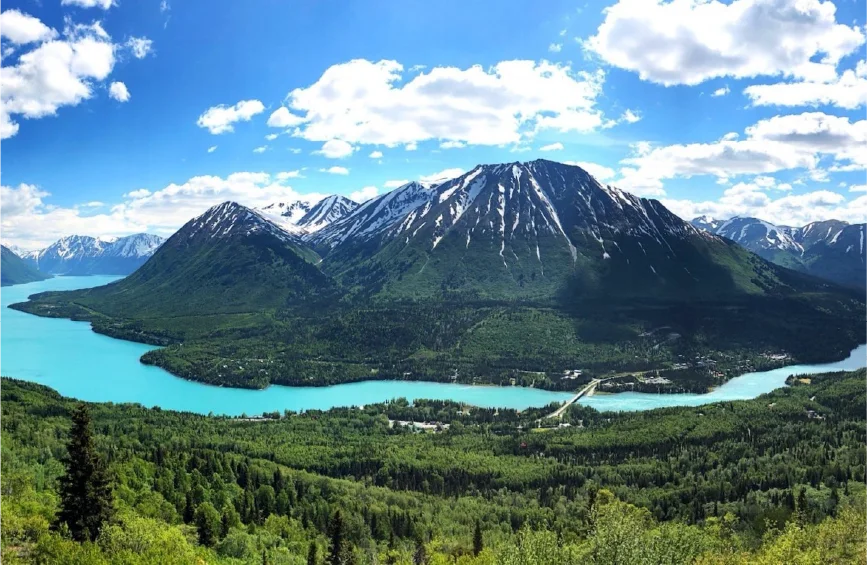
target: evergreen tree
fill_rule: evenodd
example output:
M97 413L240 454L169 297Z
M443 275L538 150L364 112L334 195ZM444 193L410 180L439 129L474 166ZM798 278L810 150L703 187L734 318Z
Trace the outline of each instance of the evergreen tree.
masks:
M477 520L473 537L473 552L474 556L478 556L482 551L484 547L483 537L480 524Z
M96 452L93 442L90 416L86 406L82 404L73 413L67 457L65 461L67 471L60 481L61 507L58 518L58 523L67 525L73 538L78 541L96 540L105 522L109 520L113 514L112 491L106 467Z
M308 551L307 558L307 565L315 565L318 563L317 558L317 546L315 541L311 541Z
M200 544L207 546L213 546L217 541L218 534L221 532L222 523L220 513L208 502L204 502L196 509L195 516L195 520Z
M343 539L343 520L339 508L335 513L332 519L329 527L330 545L330 553L328 559L328 563L333 565L342 564L342 554L344 542Z
M420 537L415 540L415 549L413 555L413 563L417 565L423 565L427 563L427 555L423 540Z

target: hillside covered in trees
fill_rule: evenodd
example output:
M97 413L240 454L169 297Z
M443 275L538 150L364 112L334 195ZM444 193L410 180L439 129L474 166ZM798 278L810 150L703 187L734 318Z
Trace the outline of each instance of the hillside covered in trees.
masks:
M756 400L636 413L599 413L583 406L570 409L559 429L537 428L547 409L497 412L442 402L395 403L252 419L182 414L134 405L80 404L39 385L4 378L2 385L2 563L428 563L433 564L644 563L862 563L865 559L865 371L806 377ZM400 424L407 421L440 423L426 431ZM79 522L88 507L96 522ZM98 494L77 500L79 492ZM111 494L101 489L104 477Z

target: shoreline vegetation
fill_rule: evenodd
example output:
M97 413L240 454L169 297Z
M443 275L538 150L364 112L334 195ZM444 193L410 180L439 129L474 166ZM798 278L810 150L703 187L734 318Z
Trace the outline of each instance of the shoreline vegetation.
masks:
M471 408L448 402L402 400L363 407L289 413L262 420L204 416L130 404L87 403L94 457L104 462L111 488L111 501L93 537L79 542L59 522L60 492L72 416L82 414L81 404L38 384L2 378L2 563L403 563L428 564L713 563L863 563L867 549L864 527L865 467L864 370L815 375L753 400L618 414L573 405L563 416L569 427L534 431L535 421L546 409L524 412Z
M649 313L662 305L636 306L633 313L605 316L589 313L582 316L541 304L495 303L446 305L429 302L331 308L325 312L304 313L269 310L205 315L132 319L108 316L76 299L75 292L46 292L33 295L26 301L8 307L38 316L90 322L92 331L114 338L160 347L141 356L141 363L157 366L178 377L208 384L261 390L272 384L292 386L324 386L371 380L405 380L503 386L516 385L554 391L575 391L595 378L606 379L597 392L705 393L744 373L769 370L796 363L823 363L842 359L863 340L854 319L837 322L836 342L807 331L813 317L794 311L789 321L777 325L786 328L785 340L770 341L753 330L736 339L725 332L764 315L744 305L731 320L715 319L715 335L705 327L685 336L669 325L648 325ZM731 308L698 304L693 319L726 314Z

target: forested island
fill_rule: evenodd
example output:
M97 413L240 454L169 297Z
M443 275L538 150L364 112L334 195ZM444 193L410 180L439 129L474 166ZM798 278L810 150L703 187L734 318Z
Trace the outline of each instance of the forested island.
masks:
M124 404L84 404L62 397L45 386L4 378L2 382L2 563L413 563L418 564L663 563L862 563L865 558L865 371L799 377L790 386L753 400L617 414L572 405L558 429L544 428L549 407L520 412L469 407L447 402L394 402L364 407L246 417L211 417ZM81 499L68 480L86 467L94 496Z

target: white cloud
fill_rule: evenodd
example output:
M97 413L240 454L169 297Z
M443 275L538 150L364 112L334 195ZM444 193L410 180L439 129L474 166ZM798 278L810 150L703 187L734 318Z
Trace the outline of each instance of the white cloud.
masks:
M418 147L417 143L415 142L408 142L403 148L407 151L416 151Z
M711 96L714 97L719 97L724 96L730 93L730 90L728 86L724 86L724 87L719 88L712 92Z
M635 123L641 120L641 116L635 112L629 109L628 109L623 112L620 119L619 122Z
M313 152L329 158L344 158L350 156L357 148L351 144L342 140L334 139L326 141L320 150Z
M448 168L433 174L421 176L420 175L419 180L424 183L441 183L460 176L466 172L460 168Z
M366 186L361 189L353 192L349 196L350 199L356 202L361 203L371 199L378 195L378 188L375 186Z
M160 5L160 12L166 12L170 10L170 6L167 0L161 0Z
M283 128L296 126L304 122L304 119L293 114L285 107L280 107L271 114L266 124L271 127L276 127Z
M272 141L278 138L279 136L279 134L273 133L265 136L265 139L268 141Z
M574 72L569 66L547 62L519 61L500 62L487 69L479 65L463 69L452 67L437 67L404 80L401 63L386 60L375 62L358 59L329 67L313 85L291 91L287 97L289 107L299 115L293 115L292 124L298 127L292 134L311 141L325 142L332 139L340 139L353 144L377 144L392 147L403 145L410 150L414 144L433 139L479 145L499 145L516 143L542 129L586 132L603 127L604 117L595 105L604 81L604 72ZM288 108L276 111L290 116Z
M144 59L152 50L153 41L145 37L132 37L127 41L126 45L131 51L133 55L136 59Z
M559 53L562 49L562 44L556 43L551 43L548 48L548 51L554 53Z
M0 36L18 45L49 40L57 37L57 31L43 24L38 18L23 13L18 10L11 9L5 11L0 14Z
M849 192L867 192L867 184L863 184L859 185L851 185L849 188Z
M867 165L867 119L851 123L848 118L828 115L818 112L778 116L760 121L745 129L745 139L741 140L730 134L717 142L683 144L655 147L646 144L637 148L634 155L621 160L623 179L616 181L617 186L650 194L663 195L662 180L678 177L688 178L699 175L712 175L723 178L739 175L757 175L792 169L808 169L815 180L825 177L824 171L818 168L819 160L829 155L836 163L830 169L856 164L860 169Z
M216 146L213 146L209 147L207 151L208 153L212 153L216 150L218 146L214 145Z
M374 151L369 154L369 158L374 159L378 159L383 157L383 153L380 151Z
M325 169L324 168L319 170L321 172L338 175L349 175L349 169L339 166L332 166L332 167Z
M291 153L296 154L300 154L302 150L299 148L288 148L288 151Z
M831 105L851 110L867 104L867 63L861 60L855 70L847 69L840 76L829 82L784 82L772 84L757 84L748 86L744 91L745 95L749 97L754 106L774 105L779 106L808 106Z
M257 99L241 101L232 106L220 105L212 107L207 110L198 118L197 123L199 127L208 129L210 133L215 135L234 131L233 124L240 121L248 121L254 116L264 111L264 105Z
M584 42L584 47L612 65L637 72L642 79L668 85L680 84L695 85L712 78L723 77L787 76L805 80L827 80L835 75L837 63L864 43L864 34L857 25L850 26L836 22L836 8L832 2L820 0L734 0L727 4L714 0L622 0L604 10L605 18L594 36Z
M268 146L260 146L253 149L254 154L255 153L259 153L260 154L265 152L268 148Z
M275 177L279 181L284 181L290 179L297 178L301 178L305 177L301 174L301 170L292 170L294 171L278 172Z
M790 194L774 199L754 185L740 183L727 190L719 200L715 201L694 202L689 200L677 200L663 199L662 203L684 219L691 219L704 214L721 219L726 219L735 216L753 216L779 225L800 226L816 220L836 219L852 222L864 222L867 218L867 195L859 197L847 202L847 198L836 192L822 190L796 195Z
M130 94L126 86L123 82L112 82L109 88L109 96L114 99L120 102L127 102L130 98Z
M61 0L61 5L74 5L85 8L91 8L98 7L104 10L109 9L113 4L113 0Z
M22 30L21 25L13 19L13 32L20 40L40 38L44 41L20 56L16 64L3 67L0 76L0 135L4 140L16 134L20 126L12 119L17 116L33 119L54 115L61 106L73 106L92 97L94 84L107 78L114 68L116 47L99 24L81 25L68 22L64 29L62 39L52 39L56 32L47 33L28 19L28 30Z
M390 180L385 182L384 185L387 188L395 188L400 187L408 183L409 181L405 179L401 180Z
M466 144L460 141L447 141L441 143L439 147L442 149L451 149L462 148L466 146Z
M94 214L93 209L56 207L45 202L48 193L32 185L0 188L0 203L3 213L1 224L3 237L26 249L37 249L70 234L121 236L139 232L148 232L168 236L192 218L202 213L211 206L230 200L252 207L261 207L274 202L300 200L312 203L320 200L327 195L315 193L302 194L262 172L237 172L224 178L209 175L194 177L181 184L171 184L160 190L137 189L126 194L124 202L110 206L103 214Z
M614 177L615 173L614 169L598 164L592 162L572 161L565 161L566 164L580 167L592 175L598 182L603 182Z
M543 146L538 149L541 151L554 151L563 150L564 148L563 144L559 142L554 143Z

